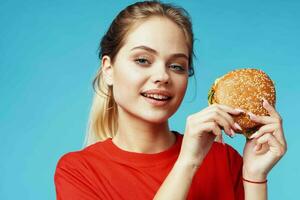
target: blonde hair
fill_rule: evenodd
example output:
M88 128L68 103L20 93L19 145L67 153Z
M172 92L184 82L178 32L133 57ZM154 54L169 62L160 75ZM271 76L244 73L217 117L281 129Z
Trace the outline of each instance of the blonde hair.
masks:
M119 13L113 21L108 30L101 40L99 50L100 48L99 57L101 61L103 56L109 56L113 63L118 52L125 42L127 34L128 34L131 27L139 21L148 19L150 17L157 16L166 17L174 22L183 30L189 50L189 77L194 76L193 59L194 54L193 49L194 40L191 21L187 12L183 8L168 4L162 3L158 1L146 1L135 3L127 7ZM113 137L116 133L118 129L118 122L117 124L118 114L117 105L114 100L113 93L113 87L106 84L103 79L102 68L100 67L93 81L93 88L95 92L90 112L85 141L85 146Z

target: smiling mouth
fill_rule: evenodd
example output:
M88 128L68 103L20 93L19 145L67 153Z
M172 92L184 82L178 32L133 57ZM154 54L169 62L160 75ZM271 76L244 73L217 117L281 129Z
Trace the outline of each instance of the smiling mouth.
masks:
M171 99L171 97L160 95L156 95L150 94L142 93L140 94L146 98L152 99L158 101L167 101Z

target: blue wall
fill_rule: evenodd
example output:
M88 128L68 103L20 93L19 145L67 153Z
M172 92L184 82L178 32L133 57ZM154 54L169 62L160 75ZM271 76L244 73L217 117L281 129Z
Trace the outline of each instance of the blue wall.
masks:
M92 97L92 88L91 83L98 66L97 51L99 41L110 22L119 11L133 1L113 1L85 0L46 1L30 0L26 1L2 0L0 4L0 127L1 140L0 153L1 158L0 169L0 199L55 199L53 176L57 161L63 153L80 149L82 145ZM186 8L192 17L196 39L195 48L197 58L195 65L197 82L191 77L188 92L180 109L170 120L171 128L183 133L187 116L200 110L207 106L207 93L214 79L233 69L243 67L258 67L267 72L276 83L277 95L277 108L284 120L284 126L289 149L285 156L269 175L269 199L295 199L300 178L299 155L296 146L300 146L298 124L300 91L298 86L300 69L299 48L300 44L299 1L294 0L286 1L273 0L265 1L254 0L250 1L195 1L172 1ZM231 139L226 137L226 141L241 152L245 141L241 135Z

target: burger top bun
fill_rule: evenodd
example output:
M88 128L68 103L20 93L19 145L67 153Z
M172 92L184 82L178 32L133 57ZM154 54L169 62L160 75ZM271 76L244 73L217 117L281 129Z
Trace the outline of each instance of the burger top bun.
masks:
M276 94L274 84L267 74L261 70L257 69L238 69L232 71L217 79L210 89L208 96L208 101L209 105L216 103L220 104L224 104L230 106L234 108L240 108L246 112L237 116L233 116L235 122L236 122L241 126L242 130L240 133L245 135L248 139L255 131L257 131L261 125L253 122L247 114L247 112L251 112L257 115L264 116L268 115L267 110L263 107L262 103L264 97L274 108L276 99Z

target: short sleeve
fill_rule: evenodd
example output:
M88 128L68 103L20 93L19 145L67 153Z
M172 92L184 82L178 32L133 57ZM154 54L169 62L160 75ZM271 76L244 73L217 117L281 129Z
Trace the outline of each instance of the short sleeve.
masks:
M234 149L231 146L227 145L229 157L230 166L230 170L231 172L234 190L235 199L238 200L244 200L244 190L242 177L243 159L241 155Z
M81 199L90 200L100 199L96 192L96 190L93 186L92 181L93 183L92 177L87 176L89 175L87 166L85 166L83 161L79 154L75 152L70 153L66 154L62 157L60 159L57 165L55 173L54 178L56 193L57 200L77 200Z

